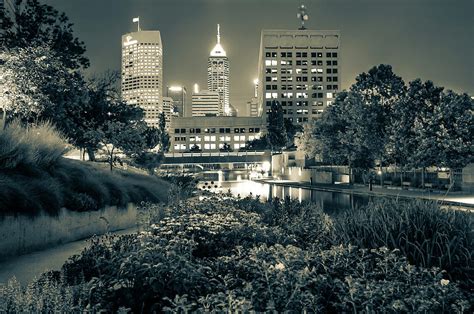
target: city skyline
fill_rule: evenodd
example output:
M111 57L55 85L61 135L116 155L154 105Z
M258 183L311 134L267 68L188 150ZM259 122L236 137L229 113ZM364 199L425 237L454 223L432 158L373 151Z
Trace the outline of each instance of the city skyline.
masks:
M341 48L342 89L347 89L354 81L355 76L380 63L391 64L396 72L407 82L417 77L459 92L474 94L471 54L473 54L471 5L470 1L458 1L456 7L447 1L406 0L386 1L361 0L357 2L340 0L330 1L225 1L219 2L211 0L193 1L135 1L131 3L121 0L115 1L112 8L108 2L46 0L45 2L66 13L74 24L75 33L87 46L87 55L91 61L90 73L99 74L109 69L116 70L120 69L119 39L122 34L135 30L132 17L140 16L142 29L159 30L163 38L164 85L184 85L190 90L194 83L205 86L206 72L205 60L215 43L215 24L220 23L224 31L223 44L233 65L233 71L231 79L230 103L245 113L245 104L253 96L253 79L257 77L258 50L261 29L296 29L300 26L296 16L298 4L303 3L307 6L310 17L305 26L312 30L340 30L343 44ZM272 16L264 15L266 8L272 4Z

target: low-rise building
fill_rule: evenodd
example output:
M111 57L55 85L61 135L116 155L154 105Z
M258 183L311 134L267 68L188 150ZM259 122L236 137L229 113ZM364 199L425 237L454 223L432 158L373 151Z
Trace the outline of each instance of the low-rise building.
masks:
M190 117L188 118L176 117L171 120L170 131L171 146L169 151L172 153L196 151L207 152L216 152L224 150L229 151L237 151L245 146L246 142L260 138L266 131L263 121L260 117L240 117L217 116L213 117Z

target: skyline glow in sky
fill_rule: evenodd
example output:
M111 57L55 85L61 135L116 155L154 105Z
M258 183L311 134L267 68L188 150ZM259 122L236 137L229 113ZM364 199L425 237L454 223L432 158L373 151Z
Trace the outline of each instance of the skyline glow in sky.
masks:
M261 29L296 29L301 25L296 16L298 7L302 2L307 6L310 19L306 23L307 29L341 30L341 87L346 90L354 81L355 76L380 63L391 64L398 75L402 76L406 83L418 77L456 91L474 94L474 76L473 71L474 39L474 2L470 0L319 0L306 1L286 0L83 0L46 0L45 2L66 13L74 25L75 34L87 45L86 55L91 59L90 73L99 74L107 70L119 70L121 54L120 42L122 34L136 30L136 24L131 23L133 17L140 16L140 25L143 30L157 30L161 31L164 53L164 86L184 84L190 93L195 82L202 88L207 86L207 59L211 50L216 45L216 24L221 24L221 42L230 60L230 93L231 103L245 115L245 104L253 95L253 81L257 74L258 54Z

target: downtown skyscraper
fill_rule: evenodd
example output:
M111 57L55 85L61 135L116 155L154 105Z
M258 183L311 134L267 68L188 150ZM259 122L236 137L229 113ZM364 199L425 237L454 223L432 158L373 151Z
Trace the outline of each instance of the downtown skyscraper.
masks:
M310 30L303 27L296 30L262 30L261 35L260 50L258 70L259 75L258 80L259 84L258 103L262 106L261 111L266 122L273 101L278 101L282 106L285 119L299 125L319 117L327 106L331 104L340 88L340 57L339 53L340 41L340 31Z
M122 79L121 83L122 99L130 104L136 104L144 110L145 114L145 120L148 125L157 127L159 124L159 116L162 111L163 69L163 52L160 31L143 31L138 28L138 31L125 34L122 37Z
M226 55L226 52L221 45L220 40L220 26L218 23L217 28L217 43L210 53L208 60L208 78L207 82L209 91L219 93L219 115L231 115L230 101L229 84L230 69L229 60Z

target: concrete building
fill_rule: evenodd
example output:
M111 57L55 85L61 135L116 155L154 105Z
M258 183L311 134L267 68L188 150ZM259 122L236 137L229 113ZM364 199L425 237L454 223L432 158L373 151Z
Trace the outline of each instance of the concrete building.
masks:
M190 110L186 106L187 89L183 86L167 86L166 91L166 96L171 98L173 99L174 107L174 111L178 116L183 117L191 115L185 111Z
M229 81L230 69L229 60L226 55L226 53L220 43L220 27L218 24L217 35L217 43L210 53L208 60L208 78L207 83L209 92L210 91L219 93L219 115L230 115L230 104Z
M122 81L121 83L122 99L130 104L136 104L145 110L145 120L149 126L158 126L159 120L159 116L162 110L163 70L162 62L163 52L160 31L140 31L124 34L122 37Z
M260 116L259 111L259 106L258 99L257 97L253 97L250 101L247 102L247 115L251 117L256 117Z
M219 152L223 147L225 143L229 145L232 150L236 151L245 146L246 142L259 138L266 131L261 118L249 117L233 117L220 116L216 117L198 117L182 118L178 117L172 119L170 129L170 138L171 140L170 153L176 153L189 152L195 144L202 152Z
M283 107L284 117L297 125L319 117L324 110L335 99L335 93L340 90L340 31L323 31L300 29L298 30L262 30L261 35L258 70L259 74L258 98L265 122L273 100L279 101Z
M218 92L213 92L206 90L202 90L192 94L192 117L216 116L220 116L220 96Z

